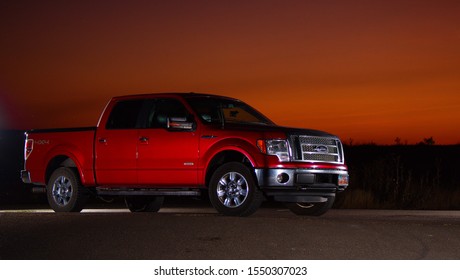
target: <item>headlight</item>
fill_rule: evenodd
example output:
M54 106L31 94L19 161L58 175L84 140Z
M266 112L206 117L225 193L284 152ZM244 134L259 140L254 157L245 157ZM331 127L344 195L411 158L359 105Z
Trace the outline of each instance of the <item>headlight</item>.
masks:
M289 153L289 145L287 140L277 139L271 139L267 140L259 140L257 141L257 145L261 152L266 154L269 155L273 155L277 156L280 162L286 162L290 160Z

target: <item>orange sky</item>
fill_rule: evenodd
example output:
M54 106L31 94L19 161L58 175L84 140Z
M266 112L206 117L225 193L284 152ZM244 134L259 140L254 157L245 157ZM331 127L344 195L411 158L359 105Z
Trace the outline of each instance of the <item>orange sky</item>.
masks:
M278 124L324 130L339 135L346 143L350 138L356 143L375 142L381 144L392 144L396 136L411 144L431 136L440 144L460 144L460 1L452 1L219 1L28 1L12 0L0 2L0 129L21 129L95 125L99 114L111 96L153 92L206 92L240 98L263 112Z

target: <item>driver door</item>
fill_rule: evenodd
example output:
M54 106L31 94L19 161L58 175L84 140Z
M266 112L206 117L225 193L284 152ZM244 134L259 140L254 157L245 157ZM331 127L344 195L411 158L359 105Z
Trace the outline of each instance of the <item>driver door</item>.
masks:
M194 120L192 116L178 99L170 98L158 98L153 101L146 117L145 128L139 129L138 156L138 182L140 185L156 187L177 187L195 185L197 184L198 144L199 138L194 129L175 129L169 128L169 121L176 119L191 121Z

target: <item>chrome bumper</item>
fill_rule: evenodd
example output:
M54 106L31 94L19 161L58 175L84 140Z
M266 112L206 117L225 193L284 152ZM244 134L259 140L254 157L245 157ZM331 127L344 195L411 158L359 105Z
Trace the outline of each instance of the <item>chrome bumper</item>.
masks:
M256 169L255 172L259 186L266 196L271 197L276 201L283 202L308 203L323 203L332 197L335 197L336 193L345 190L348 185L349 176L347 171L341 170L295 169Z
M332 185L336 185L339 190L344 190L348 185L348 172L343 170L296 169L255 169L255 172L258 184L261 188L270 187L291 187L314 186L319 186L325 184ZM323 182L319 179L328 175L334 175L333 181L329 182Z

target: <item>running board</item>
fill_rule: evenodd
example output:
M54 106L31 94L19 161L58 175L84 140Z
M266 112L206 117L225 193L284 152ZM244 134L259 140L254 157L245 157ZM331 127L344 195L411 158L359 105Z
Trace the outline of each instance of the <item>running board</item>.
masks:
M123 196L134 195L139 195L162 196L201 196L201 190L173 189L148 189L126 188L119 188L115 189L111 188L96 188L97 194L100 195L119 195Z

